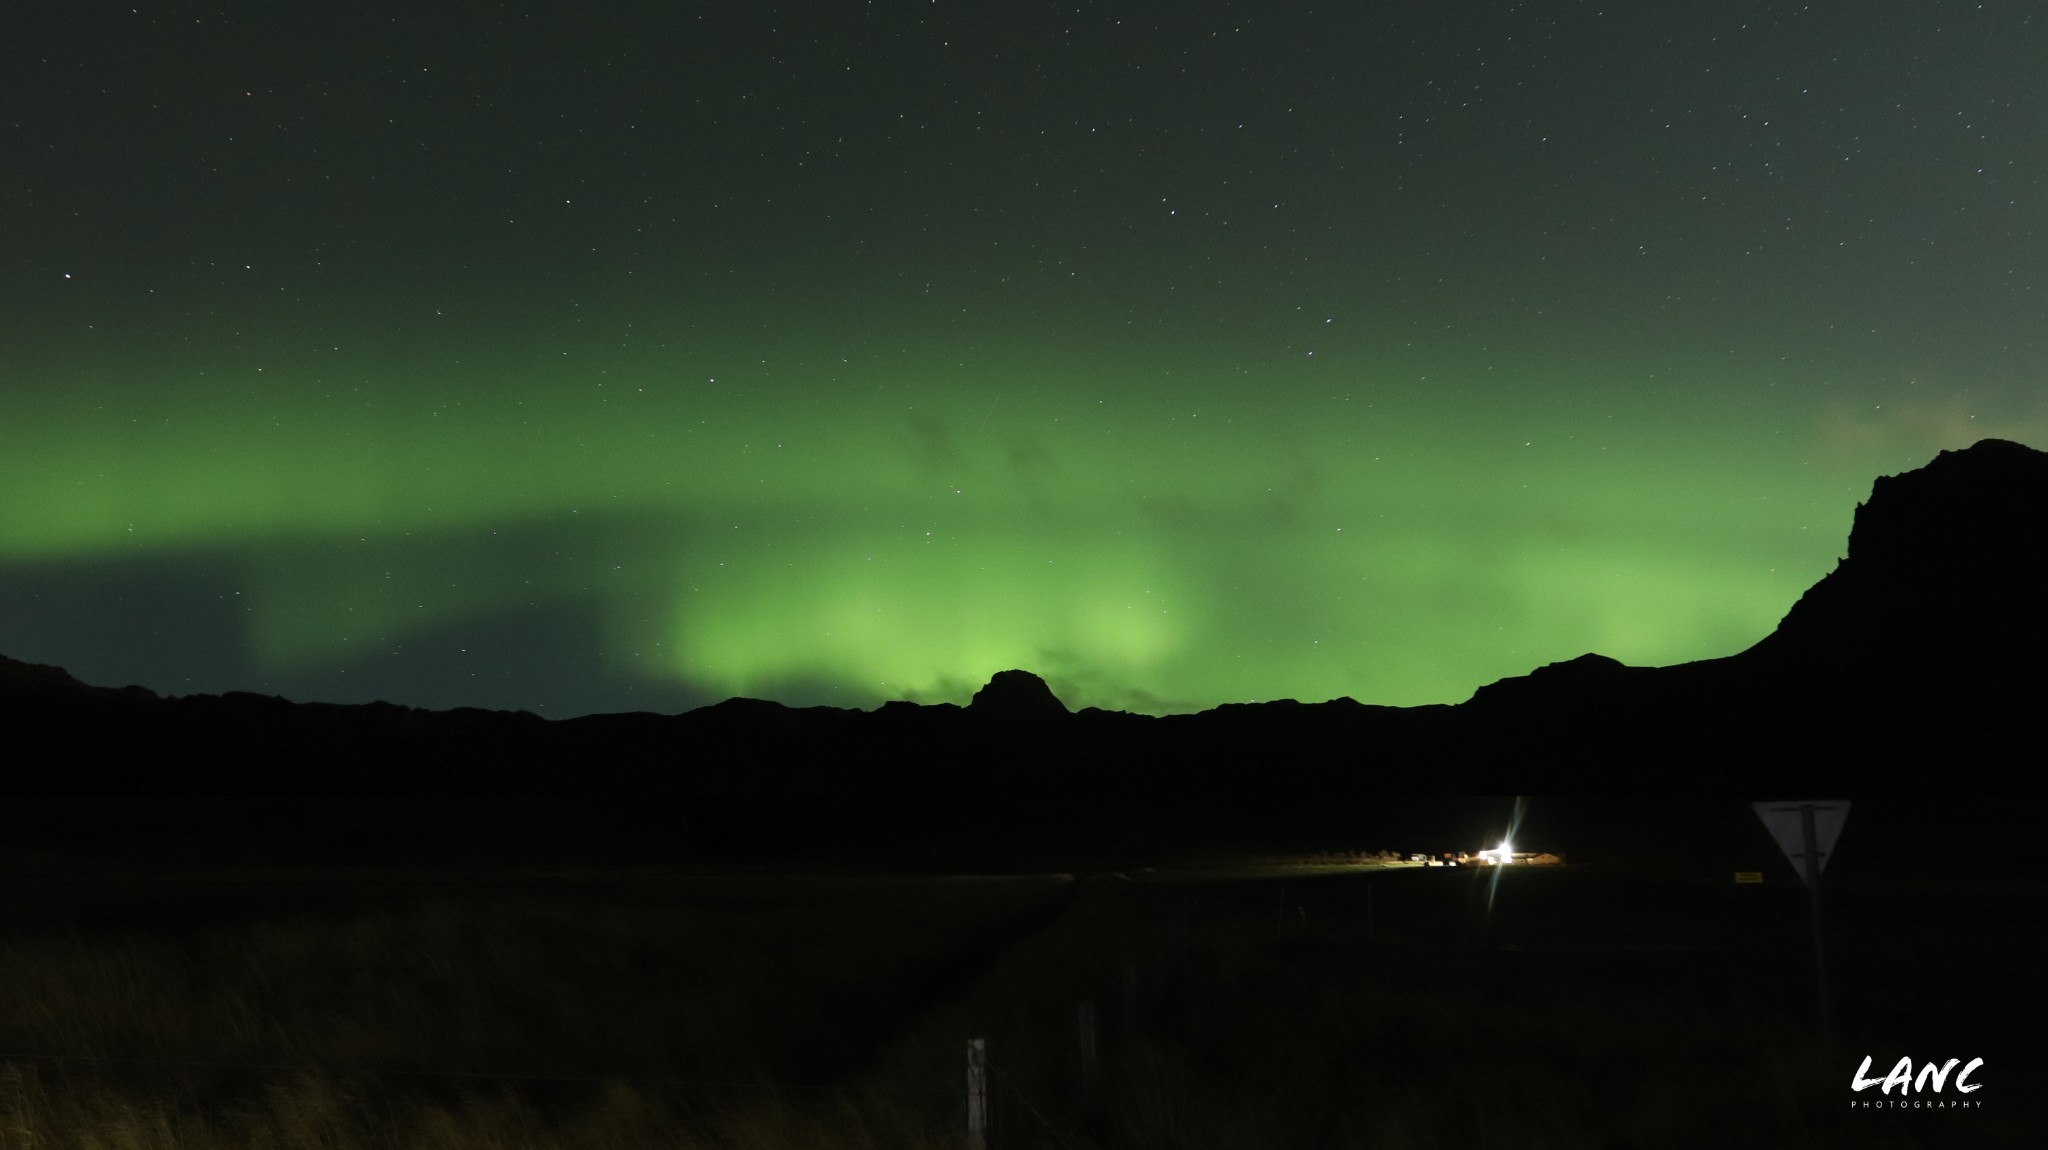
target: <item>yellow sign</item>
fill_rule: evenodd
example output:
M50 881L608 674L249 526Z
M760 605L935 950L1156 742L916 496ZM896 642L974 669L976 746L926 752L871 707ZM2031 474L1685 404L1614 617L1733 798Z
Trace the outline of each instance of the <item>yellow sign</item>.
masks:
M1760 884L1763 880L1763 873L1755 871L1739 871L1734 873L1734 881L1739 884Z

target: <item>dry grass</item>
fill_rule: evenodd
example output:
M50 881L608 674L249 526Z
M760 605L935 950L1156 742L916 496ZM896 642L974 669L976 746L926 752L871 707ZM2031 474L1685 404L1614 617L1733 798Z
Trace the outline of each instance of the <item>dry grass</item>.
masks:
M1301 896L1320 903L1306 919L1274 914L1269 886L1089 881L960 882L709 878L572 894L548 888L429 895L340 914L303 913L200 928L66 930L0 940L0 1150L501 1150L607 1148L931 1148L961 1145L961 1040L985 1036L994 1070L995 1149L1291 1147L1463 1150L1479 1147L1926 1145L1926 1124L1845 1123L1835 1111L1848 1065L1791 1022L1784 998L1662 956L1607 960L1505 953L1471 934L1457 899L1381 897L1373 928L1328 891L1354 891L1340 878ZM1988 1119L1948 1128L1990 1146L2012 1130ZM1097 1073L1083 1073L1082 1016L1093 1018Z
M929 1120L884 1092L840 1093L834 1084L867 1071L877 1045L1017 921L1064 895L1060 881L985 884L719 879L609 903L538 893L428 899L342 918L311 915L185 931L72 931L6 940L0 951L0 1147L190 1147L922 1145Z
M511 1087L463 1091L452 1099L434 1100L386 1092L360 1081L301 1074L275 1081L253 1096L210 1112L169 1097L138 1098L98 1081L48 1076L12 1063L0 1070L0 1150L555 1150L614 1150L621 1147L776 1149L793 1146L918 1149L952 1144L920 1114L832 1099L799 1107L771 1101L753 1103L707 1115L693 1115L633 1083L594 1085L578 1105L547 1114Z

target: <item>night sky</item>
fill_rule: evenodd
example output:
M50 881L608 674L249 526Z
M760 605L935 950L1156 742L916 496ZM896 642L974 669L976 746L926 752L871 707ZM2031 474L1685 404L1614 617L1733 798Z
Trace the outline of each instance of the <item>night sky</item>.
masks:
M1591 650L1645 665L1735 653L1761 637L1836 560L1869 483L1990 435L2048 444L2048 14L2032 3L1075 3L70 4L31 0L0 13L0 653L169 694L245 689L306 699L584 711L679 710L736 694L865 708L890 698L962 702L997 669L1037 670L1069 704L1175 712L1252 699L1460 702L1478 685Z

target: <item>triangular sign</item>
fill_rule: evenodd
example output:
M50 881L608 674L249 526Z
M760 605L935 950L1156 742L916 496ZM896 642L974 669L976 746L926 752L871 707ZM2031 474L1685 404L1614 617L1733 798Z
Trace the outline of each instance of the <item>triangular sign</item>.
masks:
M1753 803L1755 810L1804 882L1816 879L1830 857L1850 808L1848 800L1783 800ZM1812 868L1807 865L1809 855L1813 856Z

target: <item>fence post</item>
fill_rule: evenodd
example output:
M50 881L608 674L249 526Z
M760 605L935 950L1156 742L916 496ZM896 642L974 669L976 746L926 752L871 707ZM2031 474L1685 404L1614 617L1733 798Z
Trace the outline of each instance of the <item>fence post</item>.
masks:
M987 1150L988 1114L987 1105L988 1101L985 1040L981 1038L972 1038L967 1041L967 1150Z
M1097 1092L1097 1033L1095 1004L1093 1000L1083 1000L1078 1004L1077 1017L1081 1081L1084 1105L1092 1108Z

